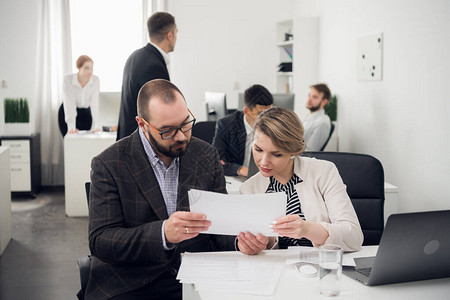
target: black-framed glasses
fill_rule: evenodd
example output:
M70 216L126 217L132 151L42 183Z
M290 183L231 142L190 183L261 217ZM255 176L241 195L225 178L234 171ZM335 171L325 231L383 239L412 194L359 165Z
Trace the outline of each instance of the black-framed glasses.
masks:
M161 136L162 139L165 140L172 139L177 133L179 129L182 133L185 133L192 129L196 121L195 117L194 116L190 110L188 109L189 112L193 119L180 125L180 126L163 131L158 130L144 119L141 117L142 120L150 127Z

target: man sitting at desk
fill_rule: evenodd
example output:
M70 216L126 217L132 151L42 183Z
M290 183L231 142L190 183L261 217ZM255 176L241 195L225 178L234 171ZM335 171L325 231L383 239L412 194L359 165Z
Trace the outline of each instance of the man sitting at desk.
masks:
M188 190L192 188L226 194L225 181L216 148L190 135L195 121L180 90L167 80L157 79L144 84L138 95L137 116L138 129L129 136L118 141L92 160L91 183L89 211L89 246L92 253L90 275L85 298L98 300L107 299L182 299L182 288L176 277L181 261L180 253L227 250L236 250L236 243L239 250L246 254L255 254L266 247L269 241L267 237L241 233L239 237L203 234L198 234L208 229L211 224L206 215L189 212Z
M260 113L272 106L273 102L273 98L271 93L266 88L261 85L253 85L246 90L244 96L244 106L243 111L237 111L218 120L213 144L219 152L220 157L223 167L225 176L247 176L251 153L251 146L253 139L253 126L256 119Z
M326 142L330 133L331 127L331 122L329 116L325 112L324 108L328 102L331 96L330 90L326 84L322 83L310 86L310 90L307 101L306 107L310 112L303 121L304 129L305 131L304 136L306 143L306 151L320 151Z

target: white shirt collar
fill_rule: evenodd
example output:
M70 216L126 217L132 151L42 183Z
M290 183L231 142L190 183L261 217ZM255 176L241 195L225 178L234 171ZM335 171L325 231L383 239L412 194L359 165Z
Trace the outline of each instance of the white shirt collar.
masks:
M245 115L243 115L243 119L246 131L246 133L247 135L252 134L254 129L253 128L246 120Z
M168 54L157 45L151 42L148 42L152 45L160 52L163 57L165 62L167 66L170 64L170 58Z
M74 73L72 76L72 84L81 88L83 88L78 80L78 73ZM93 74L89 79L85 86L93 84Z

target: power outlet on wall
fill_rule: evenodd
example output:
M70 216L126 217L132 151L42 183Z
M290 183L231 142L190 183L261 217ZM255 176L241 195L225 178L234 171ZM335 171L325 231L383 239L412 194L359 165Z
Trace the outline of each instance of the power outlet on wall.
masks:
M363 81L377 81L382 80L382 67L383 33L377 33L357 38L357 79Z

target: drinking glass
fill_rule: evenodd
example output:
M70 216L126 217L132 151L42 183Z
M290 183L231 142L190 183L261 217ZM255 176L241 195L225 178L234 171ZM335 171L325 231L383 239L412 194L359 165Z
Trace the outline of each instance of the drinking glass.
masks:
M320 287L320 294L324 296L338 296L340 293L340 283L342 271L342 261L343 251L340 246L328 245L324 245L319 247L319 273L320 277L319 281Z

